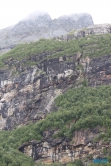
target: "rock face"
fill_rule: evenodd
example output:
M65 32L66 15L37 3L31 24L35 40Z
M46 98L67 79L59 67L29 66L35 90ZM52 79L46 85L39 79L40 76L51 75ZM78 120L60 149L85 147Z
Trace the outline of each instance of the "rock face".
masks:
M32 141L22 145L23 146L19 147L19 150L25 154L32 157L35 161L36 163L41 162L45 164L50 164L54 162L58 162L63 163L63 164L68 162L73 161L76 159L82 159L86 165L90 160L90 162L94 159L102 157L103 159L106 155L110 155L111 145L111 143L107 142L108 143L104 143L100 141L94 141L94 138L98 136L102 133L105 132L105 129L97 127L98 128L88 130L76 131L72 139L73 140L62 139L58 139L52 140L50 139L51 136L50 132L51 131L47 131L47 134L45 132L44 135L44 140L40 141L42 142L37 142L33 140ZM48 135L50 136L46 138L45 135L45 134Z
M0 116L0 129L10 130L16 125L24 125L33 120L37 121L44 118L46 114L53 110L54 105L54 99L59 95L67 90L71 87L76 83L76 86L79 86L81 82L85 79L87 79L89 85L95 87L99 85L111 84L111 55L104 56L100 58L90 59L88 57L82 58L82 53L78 53L73 56L68 57L64 56L63 57L46 60L35 66L29 68L21 65L22 62L15 61L14 62L12 58L8 63L10 67L10 70L1 70L0 73ZM15 65L16 70L15 76L13 70L11 69L11 65ZM77 69L77 65L82 65L84 69ZM37 60L35 59L39 57L33 55L33 59L34 57L36 62Z
M11 64L15 65L16 70L18 73L14 76L13 69L9 70L0 70L0 75L0 129L12 130L14 126L21 126L27 124L31 121L35 122L39 120L44 119L47 113L53 111L54 107L54 99L59 95L67 90L74 85L76 87L81 86L81 82L83 78L87 79L89 86L97 87L98 85L111 84L111 55L108 55L97 58L89 59L89 57L82 58L82 53L78 52L80 53L68 57L64 56L63 57L46 60L35 66L29 68L21 65L21 62L17 62L12 59L7 62L11 68ZM67 138L59 139L52 139L51 135L58 131L45 131L43 134L43 139L40 143L33 140L29 142L22 145L19 150L25 154L32 157L36 163L41 162L46 164L50 164L54 162L59 162L64 163L78 159L82 159L86 165L89 161L100 157L104 158L106 155L110 156L111 146L110 142L105 143L101 141L94 141L94 138L105 132L105 129L97 127L98 128L93 129L78 131L75 132L72 139L65 139ZM82 65L84 69L77 69L77 65ZM36 60L36 56L33 55L33 59L34 57Z
M66 35L58 37L55 38L57 39L65 41L64 40L66 41L74 39L82 38L90 35L102 35L111 33L111 24L100 24L98 25L93 25L83 29L80 29L73 31Z
M35 67L21 69L21 65L16 62L15 61L15 66L18 72L18 76L13 76L13 70L5 70L0 72L0 98L1 96L0 105L0 112L1 116L0 123L0 128L3 129L8 129L8 130L12 129L15 125L26 124L28 121L33 120L38 120L42 118L48 113L49 113L52 107L54 99L59 95L62 93L71 86L75 82L77 77L77 73L75 71L76 56L75 55L73 62L67 62L65 57L58 58L47 60Z
M93 25L93 21L91 16L90 15L85 13L81 14L74 14L67 16L61 16L60 18L52 20L50 16L46 13L45 14L39 15L33 15L28 18L21 21L17 24L15 25L2 30L0 30L0 53L6 52L7 51L11 49L15 46L21 43L28 43L34 41L36 41L41 38L51 38L67 34L70 31L74 29L78 29L85 28L91 25Z
M81 81L87 80L89 86L95 87L101 85L111 84L111 55L105 55L98 58L94 58L84 57L82 52L75 53L74 55L68 56L62 56L58 58L55 58L44 60L50 54L45 52L38 55L30 55L28 59L20 60L15 60L14 58L10 58L4 62L7 66L8 69L4 69L0 70L0 129L11 130L16 126L18 127L27 124L31 121L35 122L45 118L46 115L52 111L57 109L54 104L54 100L57 96L66 91L70 88L74 86L76 87L81 86ZM111 146L110 142L104 143L100 141L94 142L94 138L101 134L106 131L104 130L106 129L97 127L98 128L88 130L76 131L74 134L72 139L52 139L51 135L58 131L45 131L43 134L43 139L40 143L33 140L29 142L22 145L19 149L22 152L30 156L34 159L36 163L41 161L46 164L49 164L53 162L60 162L65 163L69 161L73 161L76 159L84 159L84 162L86 162L93 158L96 158L100 156L104 157L105 155L110 153ZM67 40L74 39L88 35L90 35L93 30L93 34L104 34L111 33L110 29L110 25L103 25L103 30L100 25L93 29L90 26L87 30L77 31L76 36L73 34L70 39L70 35L63 36L60 40ZM27 67L26 62L29 60L35 62L33 66ZM47 19L50 20L50 19L47 15Z
M111 55L107 55L99 58L94 58L90 63L88 74L87 79L88 77L89 85L94 87L100 85L106 85L111 84Z

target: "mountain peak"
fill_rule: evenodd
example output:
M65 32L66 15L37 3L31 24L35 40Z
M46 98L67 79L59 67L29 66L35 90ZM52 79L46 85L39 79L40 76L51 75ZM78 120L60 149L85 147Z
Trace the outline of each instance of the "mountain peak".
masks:
M12 27L8 28L5 29L0 31L0 53L2 53L8 50L9 50L15 46L22 43L28 43L36 41L40 39L41 38L50 38L57 37L63 35L65 35L72 30L77 29L85 28L91 25L93 25L93 21L91 15L82 13L78 14L73 14L66 16L62 16L57 19L52 20L50 16L47 12L41 11L37 11L32 13L24 19L22 20L17 24Z

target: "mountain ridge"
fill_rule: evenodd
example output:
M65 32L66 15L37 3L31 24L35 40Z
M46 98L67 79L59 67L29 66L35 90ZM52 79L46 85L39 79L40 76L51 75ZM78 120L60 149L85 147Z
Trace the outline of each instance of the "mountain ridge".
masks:
M28 43L36 41L40 39L41 38L51 38L63 35L65 35L72 30L75 29L85 28L90 25L93 25L93 21L91 15L89 14L84 13L82 14L77 14L69 15L66 19L66 15L65 17L60 17L57 19L52 20L49 14L38 15L37 18L35 15L33 20L33 18L21 20L19 23L13 26L0 30L0 53L3 53L9 50L19 44L24 43Z
M41 39L36 42L32 42L28 44L21 44L5 54L0 56L0 136L0 166L9 166L42 166L50 164L59 166L63 165L72 166L96 166L93 162L96 159L105 159L110 162L111 158L111 95L111 24L103 24L101 25L94 25L87 28L77 30L73 30L65 36L57 37L50 39Z

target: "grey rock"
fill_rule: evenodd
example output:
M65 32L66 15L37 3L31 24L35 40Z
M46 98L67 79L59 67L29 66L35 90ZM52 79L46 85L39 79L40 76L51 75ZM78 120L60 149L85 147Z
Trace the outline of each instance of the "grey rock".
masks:
M83 28L90 26L88 25L93 25L93 21L91 16L90 15L85 13L81 14L75 14L67 16L63 16L53 20L51 18L46 12L45 14L32 16L30 18L22 20L18 24L14 25L2 30L0 30L0 54L10 50L11 49L15 46L21 43L27 43L36 41L40 39L41 38L51 38L63 35L65 35L70 31L74 29Z
M76 40L76 39L85 37L91 35L99 35L110 34L111 32L111 24L100 24L96 25L89 26L86 28L78 29L69 33L70 34L63 35L59 37L54 38L57 40L67 41L70 40Z
M81 86L81 76L84 75L87 80L89 86L95 87L99 85L111 84L111 69L110 71L111 63L111 55L108 55L96 58L90 59L87 57L83 58L81 52L74 55L76 56L69 56L68 58L72 61L66 61L68 60L66 56L58 58L48 59L34 66L27 67L29 66L22 65L22 60L18 62L11 59L7 62L10 68L2 70L0 70L0 126L0 130L4 129L9 130L13 129L15 125L19 126L28 124L30 121L34 121L34 123L39 120L44 119L46 115L52 111L57 110L57 108L55 108L54 101L55 98L66 91L70 88L75 85L77 87ZM11 63L15 65L17 74L13 75L13 69L11 69ZM77 70L77 65L79 64L83 66L84 70ZM32 55L36 62L39 62L36 59L36 55Z

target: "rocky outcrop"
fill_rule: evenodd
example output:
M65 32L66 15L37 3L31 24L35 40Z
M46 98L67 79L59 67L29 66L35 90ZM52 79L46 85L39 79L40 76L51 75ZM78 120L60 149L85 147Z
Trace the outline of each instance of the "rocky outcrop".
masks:
M93 25L93 21L91 16L90 15L85 13L81 14L74 14L67 16L61 16L60 18L52 20L50 16L46 13L39 15L33 15L33 14L29 17L28 18L21 21L17 24L15 25L2 30L0 30L0 54L5 52L11 49L15 46L21 43L27 43L36 41L41 38L51 38L63 35L65 35L70 31L74 29L79 29L88 27L89 25Z
M44 138L41 142L37 142L33 140L29 142L24 144L20 147L19 148L20 151L27 155L32 157L35 161L36 163L41 162L45 164L50 164L54 162L58 162L63 163L63 164L68 162L73 161L76 159L82 159L87 166L88 161L89 162L91 162L94 160L92 159L100 158L100 157L104 158L107 156L105 155L110 155L111 151L111 143L109 142L106 143L101 141L93 141L102 133L106 131L104 130L106 129L97 127L98 128L85 130L75 132L73 138L70 140L63 138L65 139L51 139L51 134L50 131L46 131L44 134ZM49 135L50 137L47 137L46 139L46 135Z
M74 30L71 32L69 34L54 38L57 40L61 40L63 41L66 40L64 41L72 40L85 37L91 35L99 35L110 34L111 32L111 24L100 24L96 25L93 25L83 29Z
M90 87L91 86L95 87L99 85L106 85L111 84L111 55L107 55L99 58L95 58L90 61L90 64L87 70L88 70L87 77Z

